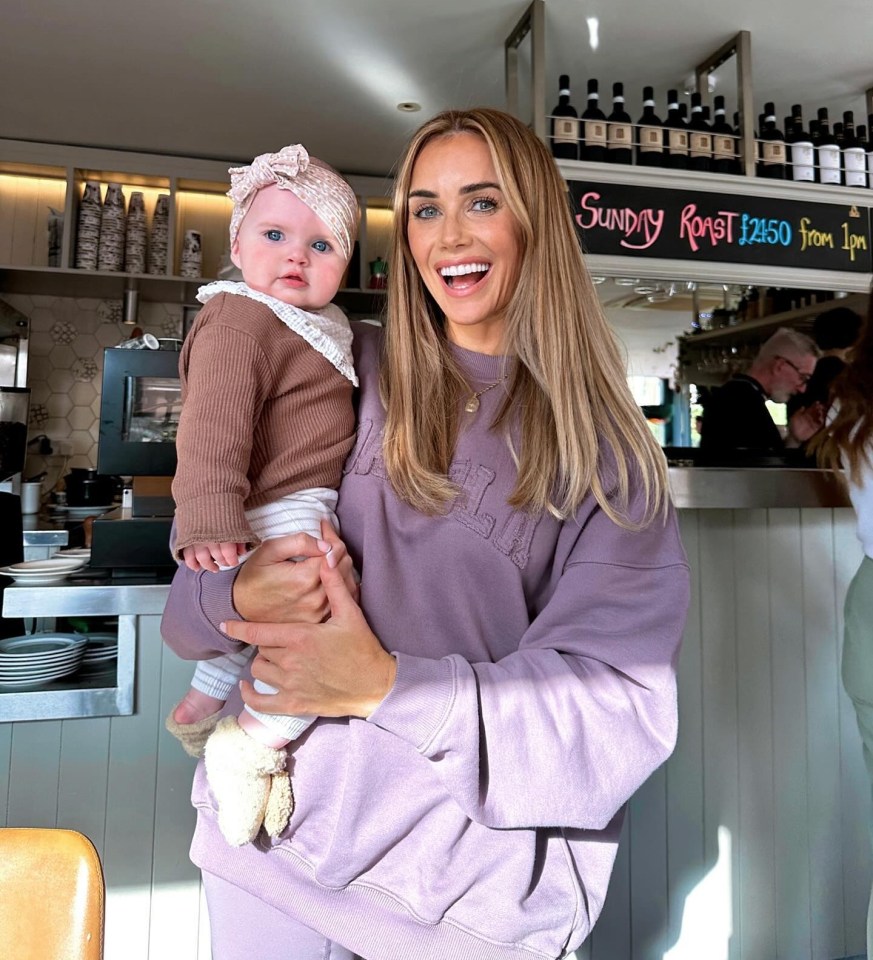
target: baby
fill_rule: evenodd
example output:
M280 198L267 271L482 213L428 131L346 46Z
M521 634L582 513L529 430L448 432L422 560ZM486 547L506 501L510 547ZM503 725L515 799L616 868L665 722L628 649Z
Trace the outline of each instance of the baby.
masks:
M332 303L350 259L358 221L358 201L350 186L331 168L297 145L256 157L249 166L230 169L233 210L230 226L231 260L242 272L243 282L217 281L200 288L197 299L204 303L179 355L183 405L177 439L178 465L172 488L176 506L175 556L193 570L214 571L234 565L261 540L302 531L320 539L322 518L337 526L334 511L342 467L354 439L352 335L346 316ZM219 824L228 842L238 846L253 839L262 824L272 837L283 831L294 808L284 746L303 732L315 718L268 715L245 708L238 717L219 718L222 707L254 651L250 650L198 663L190 690L167 719L167 727L192 756L204 755L208 779L219 808ZM258 692L276 693L272 687L255 680Z

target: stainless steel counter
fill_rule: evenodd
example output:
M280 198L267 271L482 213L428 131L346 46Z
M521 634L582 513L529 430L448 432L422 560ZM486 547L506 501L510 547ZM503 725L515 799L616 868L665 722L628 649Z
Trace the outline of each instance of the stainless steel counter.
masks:
M758 468L670 467L668 471L670 487L676 507L680 509L744 509L821 507L830 508L851 506L847 492L839 477L827 470L778 467Z
M0 722L100 716L125 716L133 713L138 635L138 617L143 616L160 616L167 600L169 584L81 584L63 582L59 584L35 587L14 586L6 589L3 596L3 617L41 618L77 616L118 616L118 658L114 676L96 678L77 674L45 685L42 689L0 690Z

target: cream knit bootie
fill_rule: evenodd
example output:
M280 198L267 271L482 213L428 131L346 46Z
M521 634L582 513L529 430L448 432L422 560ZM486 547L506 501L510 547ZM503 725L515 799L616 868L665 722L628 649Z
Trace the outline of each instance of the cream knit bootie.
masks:
M218 806L218 823L224 838L233 846L240 846L253 840L263 824L271 836L276 836L286 827L293 807L289 778L285 770L286 754L284 749L271 748L253 739L240 727L236 717L226 717L220 721L207 741L204 753L207 778Z
M165 727L181 744L186 753L191 757L198 758L203 756L205 744L219 722L221 715L221 709L198 721L187 724L180 724L173 718L178 704L177 704L166 718Z

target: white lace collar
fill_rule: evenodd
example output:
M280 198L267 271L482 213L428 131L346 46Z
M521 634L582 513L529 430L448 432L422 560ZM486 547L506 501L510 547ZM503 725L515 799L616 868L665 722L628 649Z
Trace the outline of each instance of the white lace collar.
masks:
M243 282L219 280L200 287L196 298L204 304L219 293L229 293L247 297L268 306L287 327L300 336L331 363L339 372L357 386L358 380L354 370L352 352L352 333L347 318L341 309L332 303L316 313L307 312L251 288Z

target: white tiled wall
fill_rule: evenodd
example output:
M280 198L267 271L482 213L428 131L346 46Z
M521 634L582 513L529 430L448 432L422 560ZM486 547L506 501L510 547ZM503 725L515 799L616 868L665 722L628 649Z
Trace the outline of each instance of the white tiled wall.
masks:
M134 327L122 324L122 301L116 300L77 299L35 295L2 294L2 299L31 320L28 381L31 392L29 439L44 434L53 440L68 441L73 448L68 467L96 467L103 357L103 348L116 346L129 338ZM178 304L140 302L137 327L160 338L180 338L182 326L182 307ZM37 473L49 466L33 447L25 471L26 475Z

